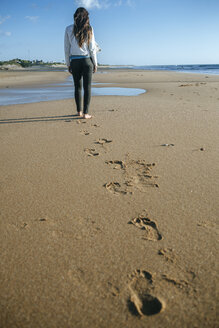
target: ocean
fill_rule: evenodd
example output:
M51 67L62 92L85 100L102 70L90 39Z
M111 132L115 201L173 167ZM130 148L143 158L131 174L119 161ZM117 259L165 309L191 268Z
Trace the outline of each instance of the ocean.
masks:
M219 75L219 64L204 64L198 65L199 64L195 65L151 65L139 66L135 66L129 67L133 69L150 70L155 70L174 71L188 73L211 74L209 75Z
M219 75L219 64L197 64L195 65L145 65L141 66L129 65L110 65L109 64L108 69L114 69L112 70L121 69L126 69L155 70L170 71L174 71L188 73L195 73L204 74L215 75ZM32 70L41 71L67 71L66 67L57 67L39 66L35 66L37 67L26 68L25 71L34 71ZM101 69L101 65L100 63L100 67Z

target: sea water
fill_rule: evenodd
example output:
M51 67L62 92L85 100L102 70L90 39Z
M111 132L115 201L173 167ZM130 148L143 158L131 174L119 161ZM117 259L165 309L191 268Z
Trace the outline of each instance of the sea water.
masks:
M152 65L138 66L134 66L130 67L133 69L146 70L155 70L170 71L174 71L188 73L211 74L209 75L219 75L219 64L201 64L199 65Z
M72 76L65 81L66 82L49 85L45 85L41 87L25 88L8 88L0 89L0 106L7 105L18 104L31 103L45 101L61 100L65 99L74 98L74 89L73 85ZM99 83L92 83L92 95L97 96L102 96L106 95L111 96L136 96L146 92L147 91L143 89L133 88L107 87L95 87ZM104 83L99 85L105 85Z

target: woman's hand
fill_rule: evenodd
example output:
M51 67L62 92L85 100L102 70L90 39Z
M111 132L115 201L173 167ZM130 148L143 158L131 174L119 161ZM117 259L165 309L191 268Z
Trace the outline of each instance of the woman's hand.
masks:
M68 70L71 75L72 73L71 66L68 66Z
M93 73L96 73L97 71L97 66L94 65L93 69Z

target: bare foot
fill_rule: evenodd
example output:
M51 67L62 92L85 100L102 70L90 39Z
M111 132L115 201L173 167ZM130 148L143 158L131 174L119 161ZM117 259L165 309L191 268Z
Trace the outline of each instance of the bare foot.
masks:
M84 119L88 119L92 118L92 116L88 114L84 114L83 117Z
M78 116L82 117L82 112L77 112Z

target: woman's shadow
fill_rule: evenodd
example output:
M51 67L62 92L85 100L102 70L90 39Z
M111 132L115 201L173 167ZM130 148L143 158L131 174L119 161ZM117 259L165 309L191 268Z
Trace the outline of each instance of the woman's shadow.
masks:
M70 122L75 120L79 120L84 119L75 114L76 115L70 115L54 116L28 117L18 118L12 119L14 118L6 119L0 119L0 124L7 124L24 123L43 122L47 122L61 121Z

